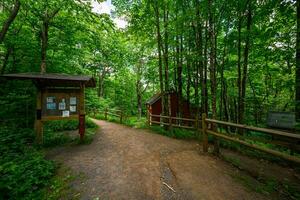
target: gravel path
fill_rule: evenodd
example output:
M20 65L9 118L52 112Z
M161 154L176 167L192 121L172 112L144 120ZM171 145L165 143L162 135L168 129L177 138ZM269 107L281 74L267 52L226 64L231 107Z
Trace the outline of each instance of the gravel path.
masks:
M161 135L155 134L147 130L136 129L113 123L97 120L93 121L100 126L98 133L95 137L93 142L89 145L66 147L55 149L51 152L51 159L59 161L73 170L83 175L83 178L74 182L72 185L80 194L80 199L140 199L144 200L151 199L201 199L210 200L226 199L230 200L255 199L263 199L261 195L249 191L244 187L232 178L232 175L238 175L239 171L218 158L207 155L201 153L199 145L195 142L172 139Z

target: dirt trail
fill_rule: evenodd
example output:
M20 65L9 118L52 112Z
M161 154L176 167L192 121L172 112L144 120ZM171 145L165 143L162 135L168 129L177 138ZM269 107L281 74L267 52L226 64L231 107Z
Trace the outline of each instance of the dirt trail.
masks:
M73 170L77 172L83 173L84 179L73 184L73 187L81 193L81 199L140 199L144 200L151 199L203 199L220 200L226 199L230 200L253 199L263 199L265 198L256 193L251 192L235 181L229 174L239 173L236 169L219 159L199 153L199 145L193 142L178 140L151 133L150 131L136 129L117 124L104 121L94 120L100 127L99 132L95 137L92 144L80 146L59 148L51 152L51 158L62 162Z

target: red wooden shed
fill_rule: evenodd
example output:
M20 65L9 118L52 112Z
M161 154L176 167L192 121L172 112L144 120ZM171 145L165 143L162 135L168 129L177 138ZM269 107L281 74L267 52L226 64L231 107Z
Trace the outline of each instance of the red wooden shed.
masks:
M172 117L191 118L195 118L196 110L196 108L190 105L190 104L187 100L183 99L182 100L182 112L180 117L179 114L179 100L178 95L177 93L173 91L174 92L169 92L164 95L168 95L168 98L170 98L171 106L171 115ZM147 109L150 114L157 115L161 115L162 113L162 97L161 93L157 93L149 99L146 103ZM151 121L155 121L159 122L160 121L159 117L152 117Z

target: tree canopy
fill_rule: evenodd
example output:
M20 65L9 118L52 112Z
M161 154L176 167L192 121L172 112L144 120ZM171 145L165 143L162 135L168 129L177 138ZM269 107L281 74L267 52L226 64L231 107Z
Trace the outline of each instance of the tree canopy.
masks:
M122 108L131 114L145 114L144 101L157 92L177 91L180 100L186 99L199 107L198 113L205 112L215 118L242 123L264 123L268 111L295 111L296 93L296 62L297 18L295 1L225 1L201 0L185 1L157 1L153 0L131 1L116 0L112 2L116 8L112 16L121 16L128 21L128 26L124 29L117 28L109 14L99 14L92 11L91 1L70 0L66 1L3 0L1 4L0 22L1 26L1 73L24 72L48 72L78 74L91 74L97 78L97 91L90 91L99 98L98 105L107 102L110 106ZM164 113L168 114L168 101L163 99Z

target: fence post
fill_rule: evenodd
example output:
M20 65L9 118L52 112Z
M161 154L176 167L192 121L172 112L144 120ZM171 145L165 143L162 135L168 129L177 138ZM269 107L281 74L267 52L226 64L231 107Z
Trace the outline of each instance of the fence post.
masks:
M173 126L172 128L172 116L170 114L169 119L169 130L172 130Z
M163 120L162 119L164 118L161 117L161 113L159 118L160 122L160 126L163 126L162 122Z
M120 114L120 123L122 124L123 117L123 113L121 109Z
M206 131L207 129L207 125L205 120L206 118L206 113L202 113L202 127L203 143L203 152L206 152L204 153L208 152L208 135Z
M150 112L148 108L147 111L147 123L149 127L151 125Z
M105 111L104 115L105 113L105 120L107 120L107 115L108 109L106 107Z
M198 137L198 139L200 139L200 135L198 131L199 127L199 118L197 113L195 120L195 130Z
M217 155L220 153L219 144L219 140L215 135L213 138L214 144L214 148L213 152L216 156ZM215 132L217 132L217 124L212 124L212 130Z

